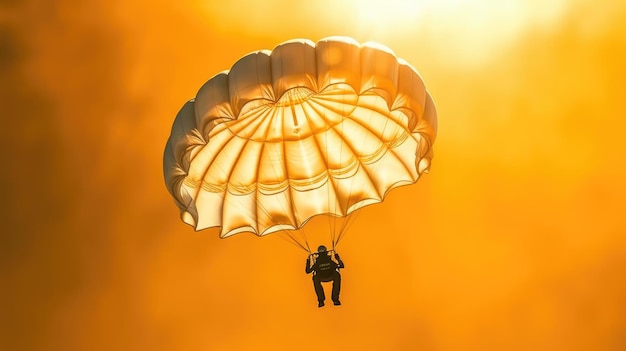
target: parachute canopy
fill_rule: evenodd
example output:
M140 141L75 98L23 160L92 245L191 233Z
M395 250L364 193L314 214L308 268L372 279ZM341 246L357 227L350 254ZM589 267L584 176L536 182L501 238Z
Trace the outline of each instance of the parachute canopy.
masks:
M184 105L176 117L164 153L164 173L166 185L180 210L183 221L198 230L221 226L220 236L224 237L243 232L252 232L258 235L299 228L315 215L345 216L364 206L382 201L391 189L416 182L421 174L429 170L437 126L436 110L420 76L415 69L384 46L374 43L361 44L348 37L329 37L315 43L305 39L286 41L270 51L264 50L248 54L236 62L230 70L217 74L202 86L195 97Z

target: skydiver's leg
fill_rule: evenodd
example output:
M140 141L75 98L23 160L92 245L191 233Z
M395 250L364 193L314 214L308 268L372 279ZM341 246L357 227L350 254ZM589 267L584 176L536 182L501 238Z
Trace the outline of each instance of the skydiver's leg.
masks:
M333 276L332 297L332 299L335 305L340 305L339 294L340 294L341 284L341 276L339 272L335 272Z
M324 305L323 304L325 300L325 295L323 287L321 283L321 281L317 276L313 276L313 283L314 287L320 307Z

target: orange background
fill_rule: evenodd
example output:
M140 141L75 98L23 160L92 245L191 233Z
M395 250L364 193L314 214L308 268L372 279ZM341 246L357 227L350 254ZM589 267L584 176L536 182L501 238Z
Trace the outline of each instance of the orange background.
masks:
M1 143L3 161L0 260L0 350L266 350L626 350L626 218L621 207L626 199L626 165L623 146L626 110L626 4L622 1L417 1L199 1L11 1L0 3ZM222 241L215 230L195 232L179 220L175 205L164 187L161 155L175 114L205 81L247 53L299 37L317 40L329 35L349 35L361 42L372 40L384 43L419 70L438 107L439 129L432 171L413 186L396 189L383 204L365 208L338 247L344 260L342 306L317 309L310 277L304 274L304 252L274 236L260 239L246 233ZM315 220L305 229L311 233L327 230L324 220Z

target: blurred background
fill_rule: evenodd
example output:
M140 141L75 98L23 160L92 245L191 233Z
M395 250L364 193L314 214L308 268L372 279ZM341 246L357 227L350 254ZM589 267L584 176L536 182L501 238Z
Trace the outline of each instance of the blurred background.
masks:
M0 349L9 350L391 350L626 350L626 218L622 207L626 196L626 165L623 146L626 111L626 4L622 1L561 0L267 1L180 0L176 1L1 0L0 5L0 147L4 170L0 174ZM197 232L179 220L178 211L164 186L161 157L175 114L205 81L251 51L269 49L286 40L303 37L316 41L330 35L348 35L359 41L380 41L419 70L437 106L440 124L432 170L415 185L394 190L383 204L364 208L338 248L347 267L343 272L342 306L318 309L310 277L304 274L305 253L274 235L262 238L244 234L221 240L216 229ZM311 221L307 232L327 231L324 221Z

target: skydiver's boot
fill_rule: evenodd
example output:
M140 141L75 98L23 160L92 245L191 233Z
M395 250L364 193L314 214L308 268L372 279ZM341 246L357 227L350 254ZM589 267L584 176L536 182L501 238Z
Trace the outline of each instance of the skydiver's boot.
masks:
M318 301L318 308L320 308L324 306L325 304L325 302L323 301Z
M338 300L334 300L333 303L336 307L337 306L341 305L341 302L337 299Z

